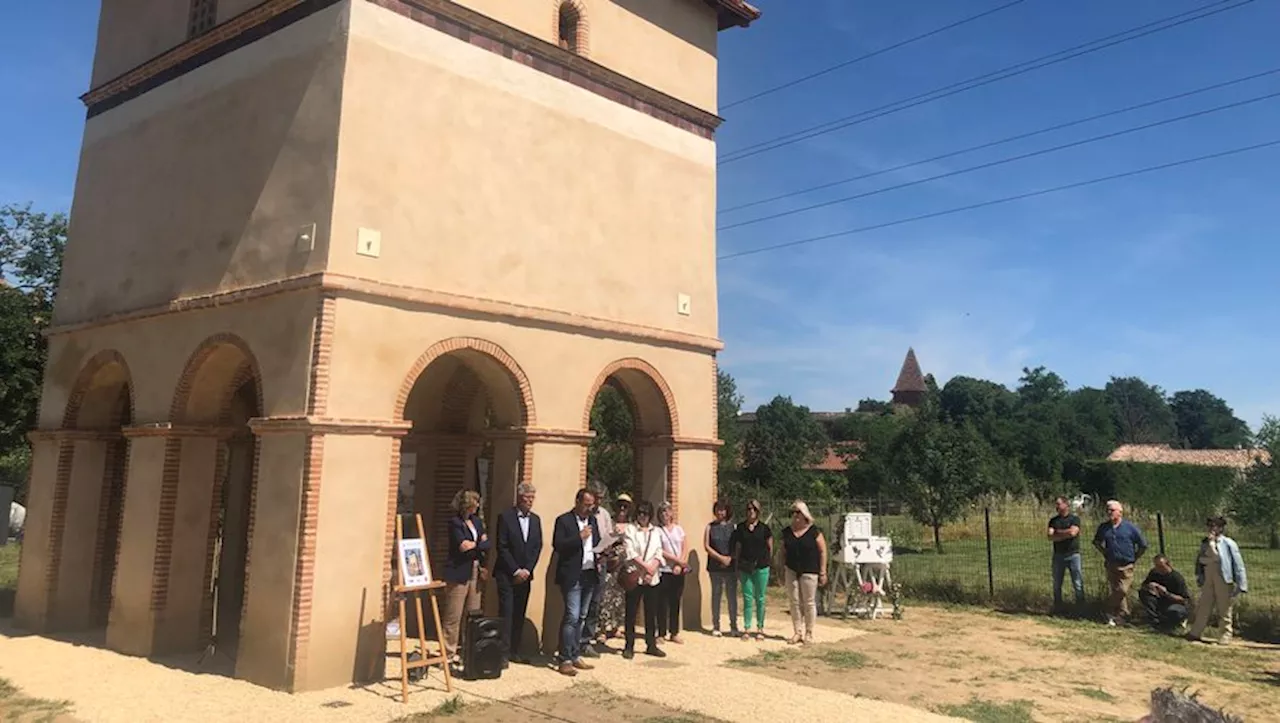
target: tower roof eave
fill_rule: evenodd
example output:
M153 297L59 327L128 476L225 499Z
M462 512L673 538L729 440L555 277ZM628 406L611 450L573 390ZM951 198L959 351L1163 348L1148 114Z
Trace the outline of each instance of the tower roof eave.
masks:
M735 27L746 27L761 17L761 11L744 0L703 0L709 5L718 10L719 30L723 30Z

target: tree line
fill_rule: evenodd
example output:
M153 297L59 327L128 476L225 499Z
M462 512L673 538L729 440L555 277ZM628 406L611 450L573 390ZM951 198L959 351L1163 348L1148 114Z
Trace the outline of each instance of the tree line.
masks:
M1031 496L1045 501L1053 495L1077 493L1087 486L1088 471L1122 444L1163 444L1183 449L1267 448L1280 460L1280 423L1269 417L1256 436L1223 399L1204 389L1168 393L1138 377L1114 377L1103 387L1070 388L1061 376L1043 367L1025 369L1015 389L989 380L957 375L941 387L928 375L924 401L913 409L870 398L842 414L819 417L782 395L759 407L749 425L738 422L743 401L731 376L720 373L720 433L725 442L719 458L720 485L727 495L739 496L751 494L822 501L869 497L900 503L916 521L933 529L936 546L941 547L940 530L989 494ZM1270 529L1275 543L1280 522L1280 472L1270 464L1257 463L1221 502L1243 523ZM831 448L848 464L844 473L814 469Z

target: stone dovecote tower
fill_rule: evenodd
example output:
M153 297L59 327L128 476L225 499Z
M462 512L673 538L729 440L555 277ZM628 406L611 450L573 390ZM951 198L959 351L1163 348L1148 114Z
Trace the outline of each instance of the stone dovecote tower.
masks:
M928 388L920 366L913 348L909 349L906 355L897 380L892 390L892 404L914 408L922 404L928 392Z
M490 519L513 502L519 482L536 485L545 535L584 482L590 407L603 384L622 390L637 420L635 494L675 504L692 526L709 514L715 493L717 319L715 253L717 32L751 23L760 13L742 0L103 0L65 267L50 336L16 606L17 623L38 632L104 629L108 648L142 656L203 650L209 642L234 676L285 691L312 690L381 676L394 517L400 504L423 514L438 577L452 497L464 487L483 490ZM559 602L543 559L533 583L530 642L554 650ZM689 624L701 624L704 580L686 592Z

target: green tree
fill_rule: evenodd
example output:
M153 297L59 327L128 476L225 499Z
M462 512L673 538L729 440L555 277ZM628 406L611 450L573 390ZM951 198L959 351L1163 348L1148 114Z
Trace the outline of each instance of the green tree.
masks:
M1116 447L1116 430L1105 391L1097 388L1083 387L1069 393L1066 400L1061 430L1065 451L1063 463L1063 477L1079 488L1084 482L1087 462L1106 458Z
M940 391L939 402L943 416L954 424L971 423L998 455L1013 456L1018 452L1019 432L1014 417L1019 401L1018 397L1005 386L991 381L962 376L957 376L948 381Z
M944 525L956 521L975 500L990 489L990 454L984 441L970 423L956 425L945 422L937 411L927 404L908 420L902 433L895 441L891 455L897 488L912 517L933 530L935 548L939 553L943 552L940 532Z
M1258 445L1269 452L1271 459L1257 459L1234 488L1230 496L1231 515L1242 525L1267 530L1271 549L1280 549L1280 420L1271 416L1266 416L1257 435Z
M609 491L612 498L625 491L634 492L634 450L633 443L634 421L627 399L620 390L606 383L600 390L593 404L590 419L590 429L596 433L588 445L588 479L601 481Z
M29 455L24 434L36 425L47 348L42 332L51 321L53 302L59 280L67 233L67 217L63 214L32 211L30 206L0 205L0 371L0 466L5 482L17 483L19 499L25 499L25 486Z
M794 404L790 397L777 396L769 403L758 408L755 422L748 430L743 440L744 482L784 499L802 497L811 493L814 476L810 469L824 459L829 442L826 432L812 416L809 408Z
M896 496L893 486L892 451L893 445L902 430L907 416L896 414L856 414L847 416L837 422L834 437L838 440L837 449L847 462L846 475L849 494L858 497Z
M1174 416L1162 389L1137 377L1112 377L1105 389L1116 429L1117 442L1121 444L1167 444L1175 441L1176 429Z
M1251 434L1247 423L1235 416L1233 411L1224 400L1204 389L1188 391L1179 391L1172 396L1169 405L1173 414L1179 444L1190 449L1234 449L1249 444Z
M859 401L855 412L867 414L886 414L892 412L892 404L887 401L866 398Z
M717 376L718 398L718 434L724 445L718 450L718 473L721 480L736 480L739 476L741 468L741 452L742 432L738 419L744 399L737 389L736 382L733 377L723 370L719 370Z

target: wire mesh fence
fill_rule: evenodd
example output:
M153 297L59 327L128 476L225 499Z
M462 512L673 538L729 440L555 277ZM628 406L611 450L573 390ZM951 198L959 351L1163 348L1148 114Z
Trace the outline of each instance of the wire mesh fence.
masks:
M989 605L1009 610L1043 612L1053 608L1052 544L1047 535L1050 518L1057 513L1050 504L1011 500L973 506L962 518L935 531L914 521L899 504L875 499L853 499L825 504L809 504L818 524L832 539L847 512L863 511L873 514L873 533L893 539L892 576L908 598ZM1238 542L1248 573L1249 589L1237 606L1238 628L1250 638L1280 640L1280 550L1270 548L1269 534L1264 531L1229 528L1227 533ZM1205 535L1204 519L1187 514L1132 510L1125 514L1146 536L1150 549L1139 563L1132 592L1135 610L1138 583L1146 576L1156 552L1165 553L1196 595L1195 562ZM1103 558L1091 543L1098 528L1106 519L1102 505L1093 504L1074 512L1081 518L1080 548L1087 602L1085 614L1095 613L1107 590ZM775 528L789 523L789 501L762 499L763 519ZM1073 599L1068 575L1062 593L1066 601Z

